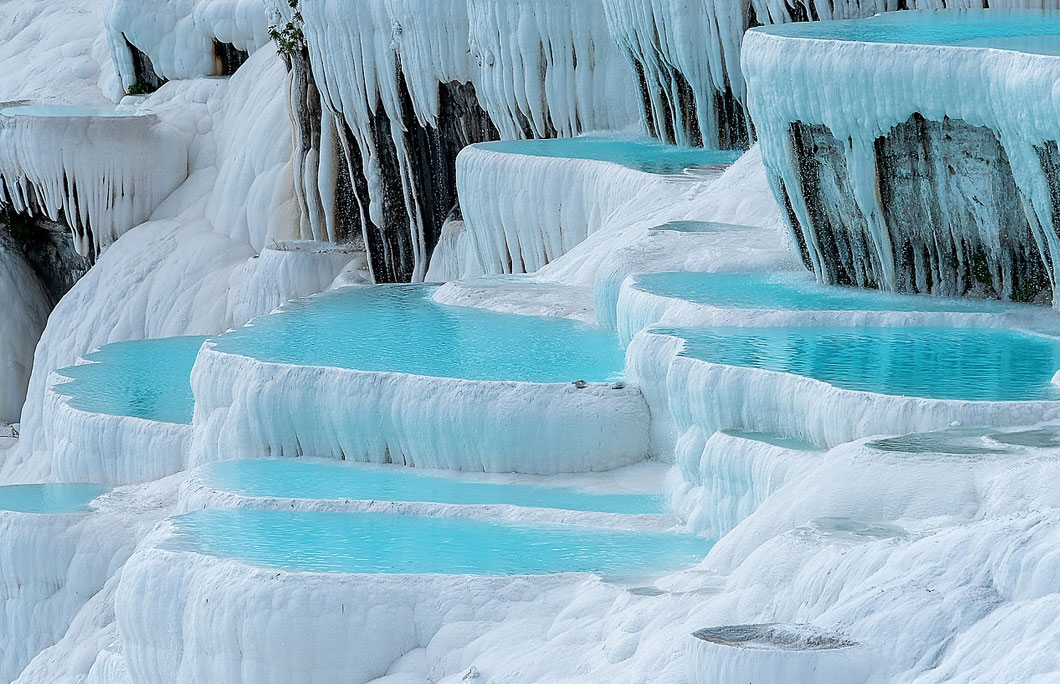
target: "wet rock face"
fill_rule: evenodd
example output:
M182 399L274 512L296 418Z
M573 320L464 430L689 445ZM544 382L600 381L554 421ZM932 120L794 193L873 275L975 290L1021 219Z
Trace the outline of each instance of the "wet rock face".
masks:
M128 94L145 94L155 91L166 83L166 79L159 77L149 56L137 47L126 37L126 44L129 50L131 57L135 82L133 86L135 91Z
M909 121L894 128L889 135L876 141L882 209L893 234L894 250L901 290L960 296L969 292L1028 302L1049 285L1006 153L994 131L950 119L935 123L915 114Z
M215 39L213 42L214 60L214 76L230 76L234 74L238 68L249 59L249 55L248 51L240 49L229 43L225 43Z
M798 164L799 191L805 202L809 225L802 225L792 212L788 212L802 243L804 260L825 282L870 287L888 287L896 291L951 296L968 295L1024 301L1043 299L1050 290L1049 278L1005 150L992 129L972 126L959 120L930 121L917 114L874 141L875 178L851 178L848 143L836 139L826 127L795 122L791 127L791 142ZM1043 148L1043 167L1050 156Z
M348 152L348 182L357 200L347 208L352 211L356 205L359 216L347 220L362 227L373 276L376 282L408 282L416 279L418 270L424 270L439 239L444 221L457 209L456 158L461 149L470 144L499 139L498 130L480 105L473 84L455 82L440 84L440 108L437 127L421 125L417 120L405 81L398 70L402 109L404 160L394 141L394 128L381 103L377 104L371 123L372 139L380 176L383 225L377 225L366 211L370 203L368 182L364 175L362 163L363 155L352 132L346 125L344 149ZM411 212L416 212L422 233L418 236L412 229ZM406 188L411 189L409 202L406 198Z
M753 139L753 128L744 106L729 87L723 91L711 90L707 103L697 103L696 94L685 75L679 68L664 61L660 53L655 51L640 53L630 51L628 55L639 87L643 118L650 134L671 144L716 147L720 149L748 149ZM705 133L701 128L699 106L710 108L707 116L714 130ZM714 135L717 140L707 140Z
M69 228L64 224L13 212L0 207L0 241L16 250L24 258L38 278L52 305L56 304L91 267L93 261L77 253Z
M798 175L812 226L802 226L804 262L813 269L815 265L807 250L810 244L820 256L817 262L818 275L830 283L868 287L876 287L874 272L880 266L874 259L874 252L867 221L858 208L843 146L824 126L796 123L791 126L791 141L798 160Z
M1041 226L1047 244L1052 240L1060 239L1060 146L1057 141L1050 141L1043 145L1035 147L1048 188L1052 220L1052 224ZM1051 249L1042 249L1043 255L1050 272L1054 266Z

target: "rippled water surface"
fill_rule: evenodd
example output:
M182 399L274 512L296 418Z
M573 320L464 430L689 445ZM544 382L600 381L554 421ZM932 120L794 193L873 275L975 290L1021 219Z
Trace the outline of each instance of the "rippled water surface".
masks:
M190 384L190 375L199 349L206 337L177 337L109 344L86 356L87 363L55 371L59 375L72 380L55 386L55 391L69 398L68 403L75 408L88 412L140 418L170 423L187 424L193 419L194 399Z
M686 339L684 355L714 363L783 372L813 378L841 388L892 395L976 401L1060 400L1060 392L1050 381L1060 365L1060 340L1011 331L922 327L888 328L755 328L716 328L659 330Z
M377 514L313 513L256 510L206 509L173 518L175 533L166 543L168 549L189 551L287 569L326 572L361 573L505 575L568 572L593 572L609 576L679 569L697 564L712 546L709 540L684 534L621 531L553 525L539 526L467 519Z
M809 273L727 273L667 272L638 275L635 280L635 287L658 295L721 307L802 311L831 310L922 312L1000 313L1017 309L1018 305L991 301L894 294L856 288L818 284Z
M22 513L45 514L61 514L85 511L92 500L109 491L109 487L93 484L38 484L36 485L18 485L0 486L0 511L10 511Z
M956 10L887 13L867 19L785 24L756 30L783 36L864 42L925 45L990 47L1035 53L1060 54L1060 13L1053 11L1031 10L995 10Z
M432 476L400 468L388 469L361 467L357 465L309 462L294 460L248 460L217 463L206 467L202 475L212 486L246 496L309 499L337 499L489 505L498 504L582 511L635 514L664 513L665 507L663 496L590 493L562 487L519 484L499 484L470 481L465 477Z
M481 309L436 304L431 298L435 287L415 285L383 285L340 290L290 303L284 311L256 319L252 324L214 339L217 350L271 362L476 380L539 382L607 381L621 377L625 357L615 334L566 319L498 313Z
M741 152L711 150L664 144L660 141L648 138L576 137L572 138L542 139L480 143L478 147L497 152L543 157L584 159L614 163L640 171L656 174L670 174L681 173L684 169L702 166L733 163L740 156Z

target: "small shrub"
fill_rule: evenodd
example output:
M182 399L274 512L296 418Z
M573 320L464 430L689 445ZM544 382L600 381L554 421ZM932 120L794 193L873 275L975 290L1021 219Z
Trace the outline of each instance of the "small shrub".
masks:
M276 44L278 53L282 56L289 58L304 49L305 43L303 30L304 22L299 9L299 0L288 0L288 4L293 11L292 18L281 27L276 24L270 25L268 29L268 34L271 40Z

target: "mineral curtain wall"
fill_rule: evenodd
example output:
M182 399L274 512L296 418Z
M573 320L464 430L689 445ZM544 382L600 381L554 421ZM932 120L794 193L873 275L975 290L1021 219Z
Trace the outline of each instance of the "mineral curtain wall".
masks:
M1054 55L961 46L893 44L779 35L754 30L745 39L743 67L748 76L750 109L758 128L763 157L778 203L785 208L804 262L824 282L939 295L971 295L1023 301L1044 301L1055 288L1060 247L1060 178L1056 152L1060 131L1055 97L1059 59Z
M304 21L305 51L292 66L302 173L296 174L313 233L323 239L358 235L368 251L371 274L376 282L422 281L444 222L457 210L455 155L468 144L496 139L568 136L592 130L625 129L637 126L637 105L628 64L610 36L601 4L562 0L547 5L523 0L447 0L394 0L353 4L340 0L307 0L298 8ZM287 21L295 18L284 2L275 8Z

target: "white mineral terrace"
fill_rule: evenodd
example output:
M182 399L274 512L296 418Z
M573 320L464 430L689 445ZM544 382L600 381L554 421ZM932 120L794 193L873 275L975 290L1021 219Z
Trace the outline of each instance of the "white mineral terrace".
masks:
M188 177L187 142L177 131L154 115L76 107L34 105L19 102L0 106L0 202L22 211L64 221L71 228L78 253L93 258L129 229L147 220L158 204Z
M646 454L647 407L635 385L596 382L580 388L571 383L535 383L483 381L271 363L207 348L200 352L192 378L196 399L194 437L188 464L197 465L218 460L269 455L292 457L305 454L338 459L474 471L546 474L611 469L641 460ZM329 409L287 412L283 407L324 407Z
M866 218L870 251L878 265L879 287L896 288L895 257L901 238L885 220L877 189L875 142L917 113L929 121L957 120L993 131L1008 158L1016 185L1024 198L1026 216L1053 283L1058 282L1058 243L1050 183L1056 183L1037 150L1058 138L1057 74L1060 16L1055 11L971 10L959 13L933 12L888 15L861 23L843 23L820 30L811 25L752 29L743 43L743 71L747 78L749 111L756 122L763 157L777 201L783 206L786 191L815 272L826 272L825 251L817 241L790 134L792 122L825 126L841 143L856 209ZM977 229L1000 270L1011 268L999 257L1004 246L999 227L987 223ZM974 180L968 180L969 192L975 194ZM963 25L971 25L962 39Z
M1060 666L1060 313L1046 302L1060 275L1060 15L1055 0L998 0L982 11L985 0L167 0L0 0L0 238L0 684L1019 684L1056 681ZM738 153L711 148L743 145L752 129L762 142ZM906 195L884 192L897 177Z

